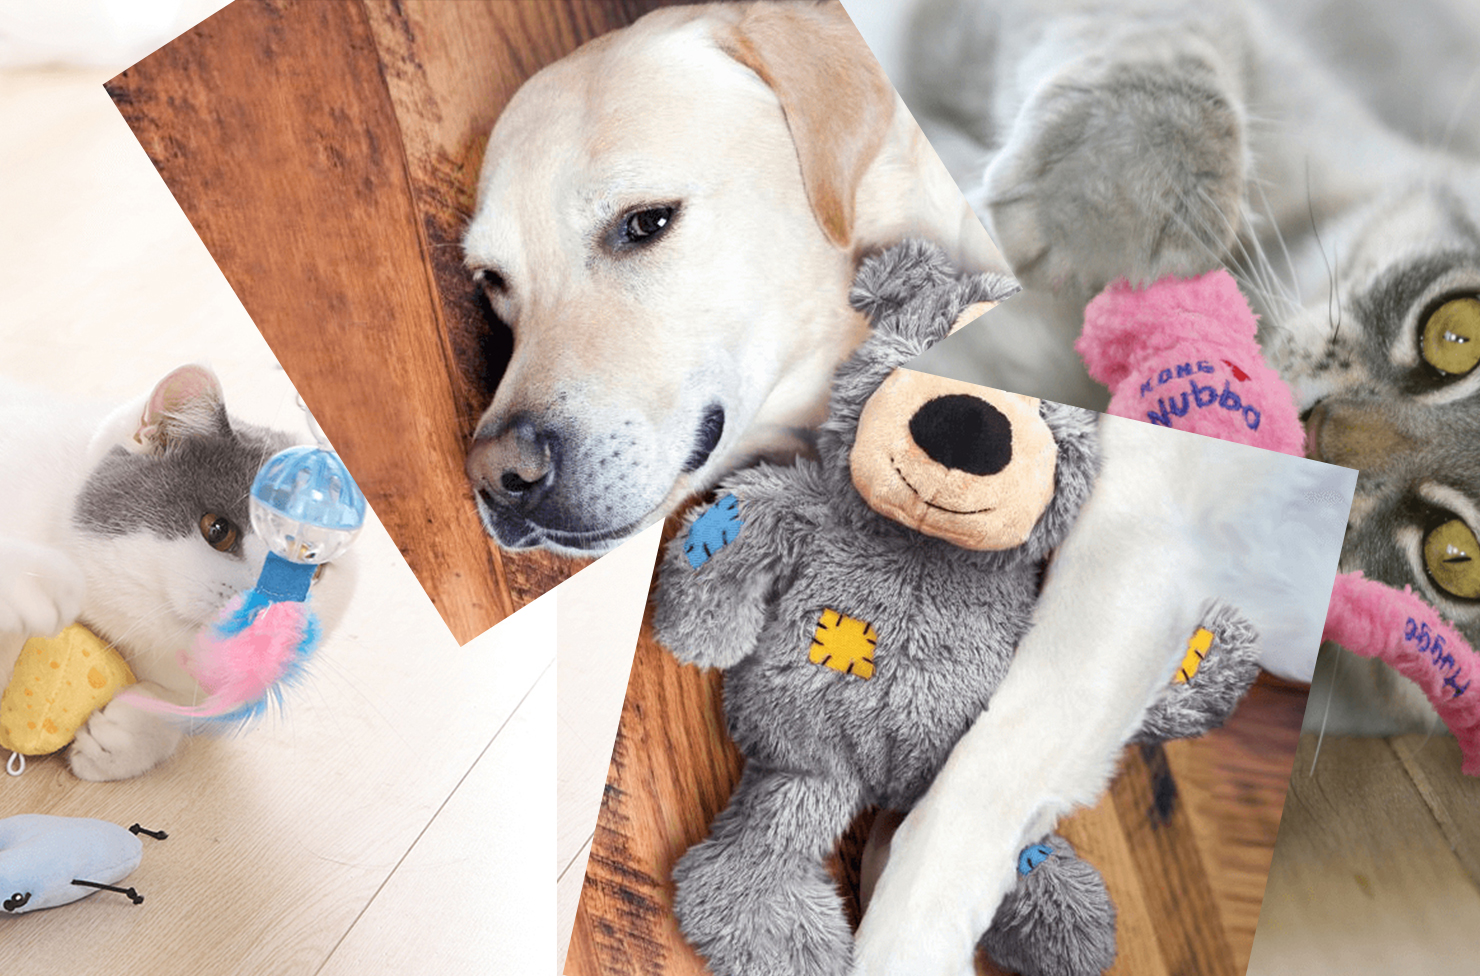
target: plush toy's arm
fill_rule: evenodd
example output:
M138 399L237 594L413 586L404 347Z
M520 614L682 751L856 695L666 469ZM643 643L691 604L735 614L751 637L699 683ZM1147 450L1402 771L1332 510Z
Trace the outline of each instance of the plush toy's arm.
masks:
M1257 633L1250 622L1235 608L1225 604L1213 603L1203 612L1187 646L1186 655L1172 683L1154 701L1133 741L1147 743L1199 736L1223 725L1258 675L1260 650Z
M796 564L799 546L817 526L799 476L811 468L783 469L764 464L730 480L718 491L716 501L689 514L667 547L659 573L654 620L655 635L681 662L723 668L736 664L751 653L767 617L769 605Z

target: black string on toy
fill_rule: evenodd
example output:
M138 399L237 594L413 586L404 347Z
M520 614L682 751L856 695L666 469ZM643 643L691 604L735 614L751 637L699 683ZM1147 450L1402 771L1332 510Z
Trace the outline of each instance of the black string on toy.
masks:
M168 835L164 830L156 831L143 828L140 824L136 823L128 828L130 832L136 835L141 834L145 834L159 840L163 840L167 839Z
M85 886L118 893L126 895L134 905L139 905L144 901L144 897L138 894L134 887L124 888L95 882L73 879L70 883L80 886Z

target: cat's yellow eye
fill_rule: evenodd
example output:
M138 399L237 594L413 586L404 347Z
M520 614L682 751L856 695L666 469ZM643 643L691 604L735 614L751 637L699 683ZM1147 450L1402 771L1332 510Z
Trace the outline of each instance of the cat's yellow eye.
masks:
M224 552L231 550L237 543L240 535L238 528L232 521L223 516L208 512L201 516L199 526L202 537L216 550Z
M1444 303L1429 316L1423 327L1421 346L1423 357L1429 364L1444 373L1452 375L1464 375L1473 370L1480 361L1480 300L1470 297L1454 299Z
M1463 520L1455 518L1441 524L1429 531L1423 543L1424 560L1428 573L1435 584L1451 595L1467 599L1480 599L1480 546L1475 533Z

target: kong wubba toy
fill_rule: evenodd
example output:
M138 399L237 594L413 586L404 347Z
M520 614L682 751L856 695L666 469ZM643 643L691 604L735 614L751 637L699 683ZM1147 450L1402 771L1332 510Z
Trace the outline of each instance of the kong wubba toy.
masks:
M1138 289L1122 279L1111 284L1086 307L1084 329L1076 345L1093 378L1111 388L1110 413L1295 455L1304 455L1304 432L1291 390L1265 362L1255 340L1257 320L1230 273L1222 268L1190 279L1170 276ZM1407 585L1401 591L1354 571L1336 576L1323 637L1358 655L1379 658L1419 686L1462 747L1464 774L1480 776L1480 687L1471 687L1480 659L1457 631ZM1433 532L1427 544L1443 550L1425 561L1443 567L1480 560L1474 537L1465 533L1437 539Z

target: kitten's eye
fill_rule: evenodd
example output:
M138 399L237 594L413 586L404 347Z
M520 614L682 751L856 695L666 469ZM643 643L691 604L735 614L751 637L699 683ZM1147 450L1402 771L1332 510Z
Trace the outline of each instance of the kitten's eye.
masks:
M230 519L208 512L201 516L199 526L202 537L216 550L224 552L229 551L236 546L240 535L238 528Z
M632 213L622 219L620 240L622 244L636 245L649 244L671 226L675 210L671 205L642 210Z
M1473 370L1480 361L1480 300L1471 297L1452 299L1438 307L1423 324L1421 343L1423 358L1433 367L1448 375L1464 375Z
M1429 531L1423 542L1423 552L1426 569L1433 582L1447 593L1463 599L1480 599L1480 545L1474 532L1461 519L1455 518L1438 525Z

